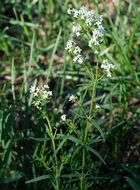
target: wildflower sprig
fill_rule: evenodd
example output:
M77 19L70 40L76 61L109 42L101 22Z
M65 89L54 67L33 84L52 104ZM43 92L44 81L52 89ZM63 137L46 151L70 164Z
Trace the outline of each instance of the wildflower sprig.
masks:
M111 71L109 70L113 69L117 69L115 65L109 63L107 59L103 60L103 63L101 64L101 68L103 68L105 73L107 74L107 77L111 77Z
M35 105L37 109L41 110L43 105L49 102L52 95L52 91L49 91L49 87L48 85L44 85L44 86L41 85L35 88L34 86L31 86L30 91L30 93L33 93L34 102L33 103L31 103Z
M86 7L82 6L79 10L74 9L68 9L67 13L69 14L75 18L76 22L73 23L72 31L74 35L78 37L82 35L87 37L88 39L88 43L89 47L93 47L94 49L94 53L97 54L99 53L98 50L100 48L100 44L102 43L104 35L106 32L102 24L103 20L103 15L98 15L94 16L94 12L93 10L89 11ZM75 43L74 40L73 43Z
M88 129L91 123L91 121L100 108L100 106L96 104L94 104L95 95L96 91L96 86L97 84L104 76L111 77L111 70L115 69L117 68L106 59L104 59L102 63L99 65L98 57L104 38L106 31L103 25L103 15L95 15L93 10L89 11L86 7L82 6L79 10L73 9L75 8L69 9L68 8L67 13L72 16L76 20L73 24L72 31L72 38L68 41L65 49L73 56L74 56L73 61L74 63L78 63L83 65L86 70L89 74L93 82L92 94L90 103L89 112L89 114L85 113L83 106L79 103L74 95L70 95L69 101L70 101L77 104L83 111L86 117L86 125L84 133L84 136L82 140L84 146L86 146L87 142L88 133ZM84 54L84 50L82 50L79 44L79 41L83 38L86 42L89 47L93 52L97 59L96 67L96 71L91 71L86 63L86 57ZM85 147L84 148L83 146L82 163L82 174L84 174L85 164ZM81 190L84 189L83 184L83 177L81 177ZM100 72L101 76L99 77ZM77 46L77 42L78 40L78 44ZM95 73L94 75L91 73ZM101 72L99 70L100 68ZM69 125L72 127L70 124Z
M86 61L86 57L84 54L84 50L82 50L76 42L75 37L77 38L78 36L78 42L82 37L84 38L86 37L88 45L93 51L93 52L95 55L99 55L100 50L106 31L103 25L103 15L95 15L94 11L93 10L89 11L86 7L82 6L79 10L77 10L74 8L70 9L70 7L67 11L67 13L72 16L75 20L74 24L73 22L72 32L73 36L72 39L68 40L67 44L65 49L74 56L73 61L75 63L83 64L86 68L93 80L94 78L92 74L92 77L90 71L85 63ZM100 67L103 71L104 75L108 76L106 77L111 77L111 70L116 68L114 65L109 63L107 59L105 59Z
M47 123L47 126L45 123L46 134L50 137L52 144L54 154L55 164L55 173L56 189L59 190L59 177L58 164L58 160L56 151L55 136L56 138L57 129L56 127L52 127L48 114L46 109L43 109L43 106L50 102L50 98L52 97L52 91L49 90L49 86L47 85L41 85L37 87L31 86L30 89L30 93L34 94L33 95L34 102L33 103L37 109L38 109L43 113L43 117L46 119ZM44 151L41 153L44 158L44 156L45 149L46 143L46 141L44 141L43 145L43 149ZM46 167L47 163L46 164L46 159L42 161L45 167L47 168L49 167ZM64 115L61 119L65 120L65 116ZM40 158L38 157L37 157L40 162L41 162ZM45 136L46 138L46 135Z

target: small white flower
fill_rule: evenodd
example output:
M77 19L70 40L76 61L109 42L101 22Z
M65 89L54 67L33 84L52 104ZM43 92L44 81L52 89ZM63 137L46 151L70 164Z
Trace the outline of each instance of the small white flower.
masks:
M83 58L81 56L78 60L78 63L81 63L79 64L83 63Z
M34 92L34 97L38 96L38 93L36 92Z
M50 88L49 87L49 86L45 84L44 87L46 89Z
M72 29L73 33L74 33L81 30L79 26L75 26L73 25Z
M93 46L92 45L92 44L99 45L99 41L98 43L97 38L96 36L93 36L89 42L89 47Z
M78 46L76 46L74 51L75 55L78 51L79 54L81 51L80 47Z
M101 21L97 21L96 24L98 27L101 26L102 22L101 24Z
M95 41L94 44L98 46L99 46L99 41Z
M43 92L43 94L47 94L48 93L45 89Z
M61 114L61 119L62 121L66 121L66 115L64 113L62 116Z
M76 61L81 64L83 62L83 58L79 53L78 55L74 57L73 61L76 62Z
M87 18L86 21L87 26L91 26L94 20L93 18Z
M97 103L95 108L97 109L101 108L100 107Z
M69 101L73 101L77 99L78 99L78 97L73 95L72 94L69 98Z
M37 109L41 110L41 101L35 101L31 104L34 104L37 108Z
M47 94L50 96L52 96L52 91L48 91Z
M103 15L99 15L99 14L94 17L101 22L103 21Z
M103 33L106 33L106 31L102 25L101 24L98 28L100 32L100 36L101 34L103 35L99 37L101 37L105 34Z
M80 32L76 32L76 35L77 37L80 36Z
M103 64L108 64L108 60L106 58L104 61L103 59Z
M69 8L67 11L68 14L71 14L72 12L73 11Z
M94 53L97 54L99 53L96 49Z
M43 94L42 98L43 96L43 99L47 99L48 98L48 94Z
M107 72L107 77L111 77L111 72L109 72L111 71Z
M76 34L76 36L80 36L80 32L78 32L82 29L78 26L74 26L73 24L72 31L72 32Z
M74 12L74 17L77 18L79 13L76 9Z
M39 92L40 92L41 89L38 87L36 89L37 94Z
M30 88L30 93L35 92L35 88L36 87L32 86Z
M75 62L79 59L78 58L76 55L73 59L74 63Z
M81 19L84 19L85 17L85 15L83 13L81 16Z

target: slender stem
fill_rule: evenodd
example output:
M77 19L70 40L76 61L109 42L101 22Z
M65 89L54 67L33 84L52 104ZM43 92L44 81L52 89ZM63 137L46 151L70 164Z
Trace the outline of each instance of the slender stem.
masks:
M59 190L58 176L58 165L57 160L56 149L55 144L54 137L51 124L50 123L48 116L46 114L46 120L47 120L50 131L52 143L54 152L55 159L56 169L56 177L55 175L56 179L56 184L57 190Z
M92 120L91 119L92 111L94 99L95 92L96 86L98 79L98 61L97 59L96 72L96 79L95 79L93 88L92 92L92 96L90 106L89 117L88 118L90 119L86 121L88 122L87 123L85 131L85 135L84 142L86 142L88 131L89 124L89 120Z
M46 144L47 141L45 140L43 144L42 156L43 154L44 156ZM46 139L46 134L45 137Z
M66 123L67 125L74 130L75 133L81 142L82 146L83 144L83 142L81 138L80 137L80 136L76 130L72 123L71 122L71 126L67 121Z
M90 107L89 117L89 119L92 113L93 103L95 92L96 85L97 81L95 80L92 92L92 95Z
M94 114L91 115L90 120L94 117L97 111L95 111Z
M103 76L102 76L97 80L99 81L104 77L104 73Z
M92 93L92 97L90 106L89 119L92 113L92 110L94 98L95 92L96 84L98 80L98 61L97 59L96 72L96 79L95 79Z
M82 105L77 101L75 101L79 106L82 110L86 117L87 119L88 117Z
M94 82L95 80L92 74L87 66L85 66L88 71L90 75L93 80Z
M89 126L91 118L93 105L95 93L96 86L98 79L98 61L97 59L96 72L96 78L95 78L92 92L92 96L90 106L89 117L88 115L87 122L85 132L84 140L84 144L85 146L83 147L82 162L82 174L84 174L85 162L85 148L87 139L88 131ZM81 190L83 189L83 175L81 178Z

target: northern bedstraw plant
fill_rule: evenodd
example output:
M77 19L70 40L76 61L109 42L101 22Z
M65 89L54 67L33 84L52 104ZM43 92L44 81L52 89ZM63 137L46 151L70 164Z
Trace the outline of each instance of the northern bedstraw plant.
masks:
M56 185L54 185L55 189L58 190L59 190L59 183L58 165L56 152L55 137L56 133L56 129L55 127L55 132L53 132L53 129L47 112L46 108L46 104L49 103L50 99L52 95L52 91L49 91L49 87L48 85L44 85L44 86L41 85L36 88L33 86L31 86L30 90L31 94L32 92L34 97L34 102L32 104L39 110L42 115L46 120L47 122L47 126L45 123L46 133L51 139L54 154L55 162L55 177ZM44 141L42 148L41 158L40 158L37 156L38 161L42 162L45 168L48 169L49 171L49 167L47 168L46 157L47 156L44 156L46 145L46 141ZM42 159L43 157L46 159ZM45 136L46 138L46 135Z
M80 10L72 9L69 8L67 11L68 14L75 19L75 22L73 22L72 33L72 38L68 40L67 45L65 49L73 56L73 62L76 64L80 64L84 67L86 72L88 72L93 82L92 93L89 110L89 114L85 113L83 106L78 102L77 97L72 96L71 95L69 100L75 102L83 111L86 117L86 125L83 139L79 136L76 130L70 121L69 124L66 120L66 124L72 128L73 128L78 138L79 138L83 145L82 164L82 174L84 174L85 166L85 151L87 143L88 131L88 130L91 120L94 116L100 107L98 104L94 105L95 90L97 84L104 76L111 77L111 69L117 68L106 59L105 58L101 64L99 64L98 60L98 56L100 52L102 43L103 43L103 39L106 32L102 24L103 22L103 15L94 15L94 11L88 11L86 7L82 6ZM87 44L91 49L93 53L96 57L97 62L95 71L92 70L86 62L86 55L84 51L79 47L79 43L77 46L77 42L81 41L81 39L86 39L87 43ZM85 189L83 179L83 175L81 178L81 190ZM100 76L99 74L100 71Z
M74 132L82 146L82 156L81 160L82 166L80 181L80 186L81 190L87 189L89 185L86 185L86 180L84 180L86 157L85 152L86 154L88 139L88 130L92 120L100 108L100 105L94 103L94 99L96 90L96 85L104 76L111 77L111 70L117 68L112 64L106 59L104 59L101 64L98 61L98 57L100 53L102 44L103 42L104 36L106 32L102 24L103 22L103 15L95 15L93 10L89 11L84 6L79 9L81 10L72 9L68 9L67 12L72 18L73 16L76 22L73 22L72 33L71 37L68 41L65 49L73 56L73 63L77 64L81 64L82 66L89 75L93 83L92 90L92 94L89 107L87 112L82 105L79 100L77 96L73 95L69 96L69 101L78 105L83 112L86 118L86 125L84 129L84 135L82 136L79 134L74 123L65 114L61 115L61 121L74 131ZM52 92L48 90L50 88L46 85L40 86L36 88L31 86L30 90L33 94L35 100L33 103L36 107L43 115L46 119L47 123L46 128L46 132L51 139L54 154L55 162L55 183L56 181L55 189L60 189L60 174L58 166L58 161L56 151L55 139L57 135L57 131L53 132L54 128L52 126L48 116L46 108L44 106L49 102ZM87 43L87 45L92 51L92 52L96 58L96 66L95 71L91 65L87 64L87 58L86 51L82 50L79 43L80 39L84 39ZM43 147L43 151L46 145L46 141L44 141ZM42 160L38 158L41 163ZM44 161L44 165L46 166Z

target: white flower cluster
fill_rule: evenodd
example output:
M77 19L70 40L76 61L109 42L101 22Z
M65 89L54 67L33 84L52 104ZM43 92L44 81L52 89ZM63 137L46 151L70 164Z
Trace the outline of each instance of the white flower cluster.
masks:
M32 92L35 100L33 103L37 108L37 109L41 109L41 106L44 100L44 102L48 101L49 97L50 98L51 95L52 97L52 91L48 91L49 87L48 85L44 85L44 86L41 85L35 88L34 86L31 86L30 91L31 94Z
M83 57L79 54L72 59L74 60L72 61L77 62L81 64L83 61Z
M93 14L94 14L93 10L89 11L88 11L86 7L83 6L79 9L81 10L77 10L73 8L71 10L70 7L67 11L67 13L72 15L73 13L73 17L78 19L85 20L85 22L87 26L91 26L94 21ZM81 32L81 30L82 30L80 26L77 26L73 25L72 31L76 36L80 36Z
M103 60L103 65L102 63L101 68L105 70L107 74L107 77L111 77L111 73L110 70L112 69L116 69L116 65L115 67L114 65L109 63L107 59Z
M84 18L87 22L88 24L88 21L86 20L92 19L90 20L94 19L92 18L94 13L93 10L89 11L88 11L86 7L82 6L79 11L73 8L74 9L70 9L70 7L67 11L68 14L73 14L73 17L78 18L78 17L84 20Z
M37 109L41 110L41 101L34 101L33 103L37 108Z
M81 64L84 60L83 56L80 54L82 50L81 49L78 45L77 47L76 44L73 40L68 40L67 44L65 49L69 52L71 52L76 55L75 56L73 59L74 62L77 62Z
M84 35L85 33L88 37L88 43L89 47L93 47L95 51L94 53L97 54L99 53L98 50L100 48L100 44L103 40L104 34L105 34L105 30L103 26L102 25L103 19L103 15L98 15L94 16L94 12L93 10L89 11L86 7L82 6L79 10L77 10L74 8L70 9L70 7L67 11L67 13L71 15L75 18L77 19L78 23L73 23L72 31L76 36L80 36L82 34ZM76 55L73 60L75 62L82 63L84 60L83 56L79 53L81 53L81 50L78 45L77 47L76 44L73 40L69 40L65 49L69 52L76 54ZM78 52L78 56L77 54ZM93 35L90 35L91 34Z
M103 38L104 34L103 30L99 29L94 29L92 32L93 35L92 36L90 40L89 41L89 47L93 46L91 45L94 44L94 46L98 46L101 44L99 43L103 41L102 36ZM103 26L99 27L102 28L102 27Z
M73 24L72 31L72 32L76 34L77 37L80 36L80 32L81 28L78 26L74 26Z
M66 48L65 48L68 52L72 52L73 48L73 47L76 43L72 40L68 40L67 43Z

